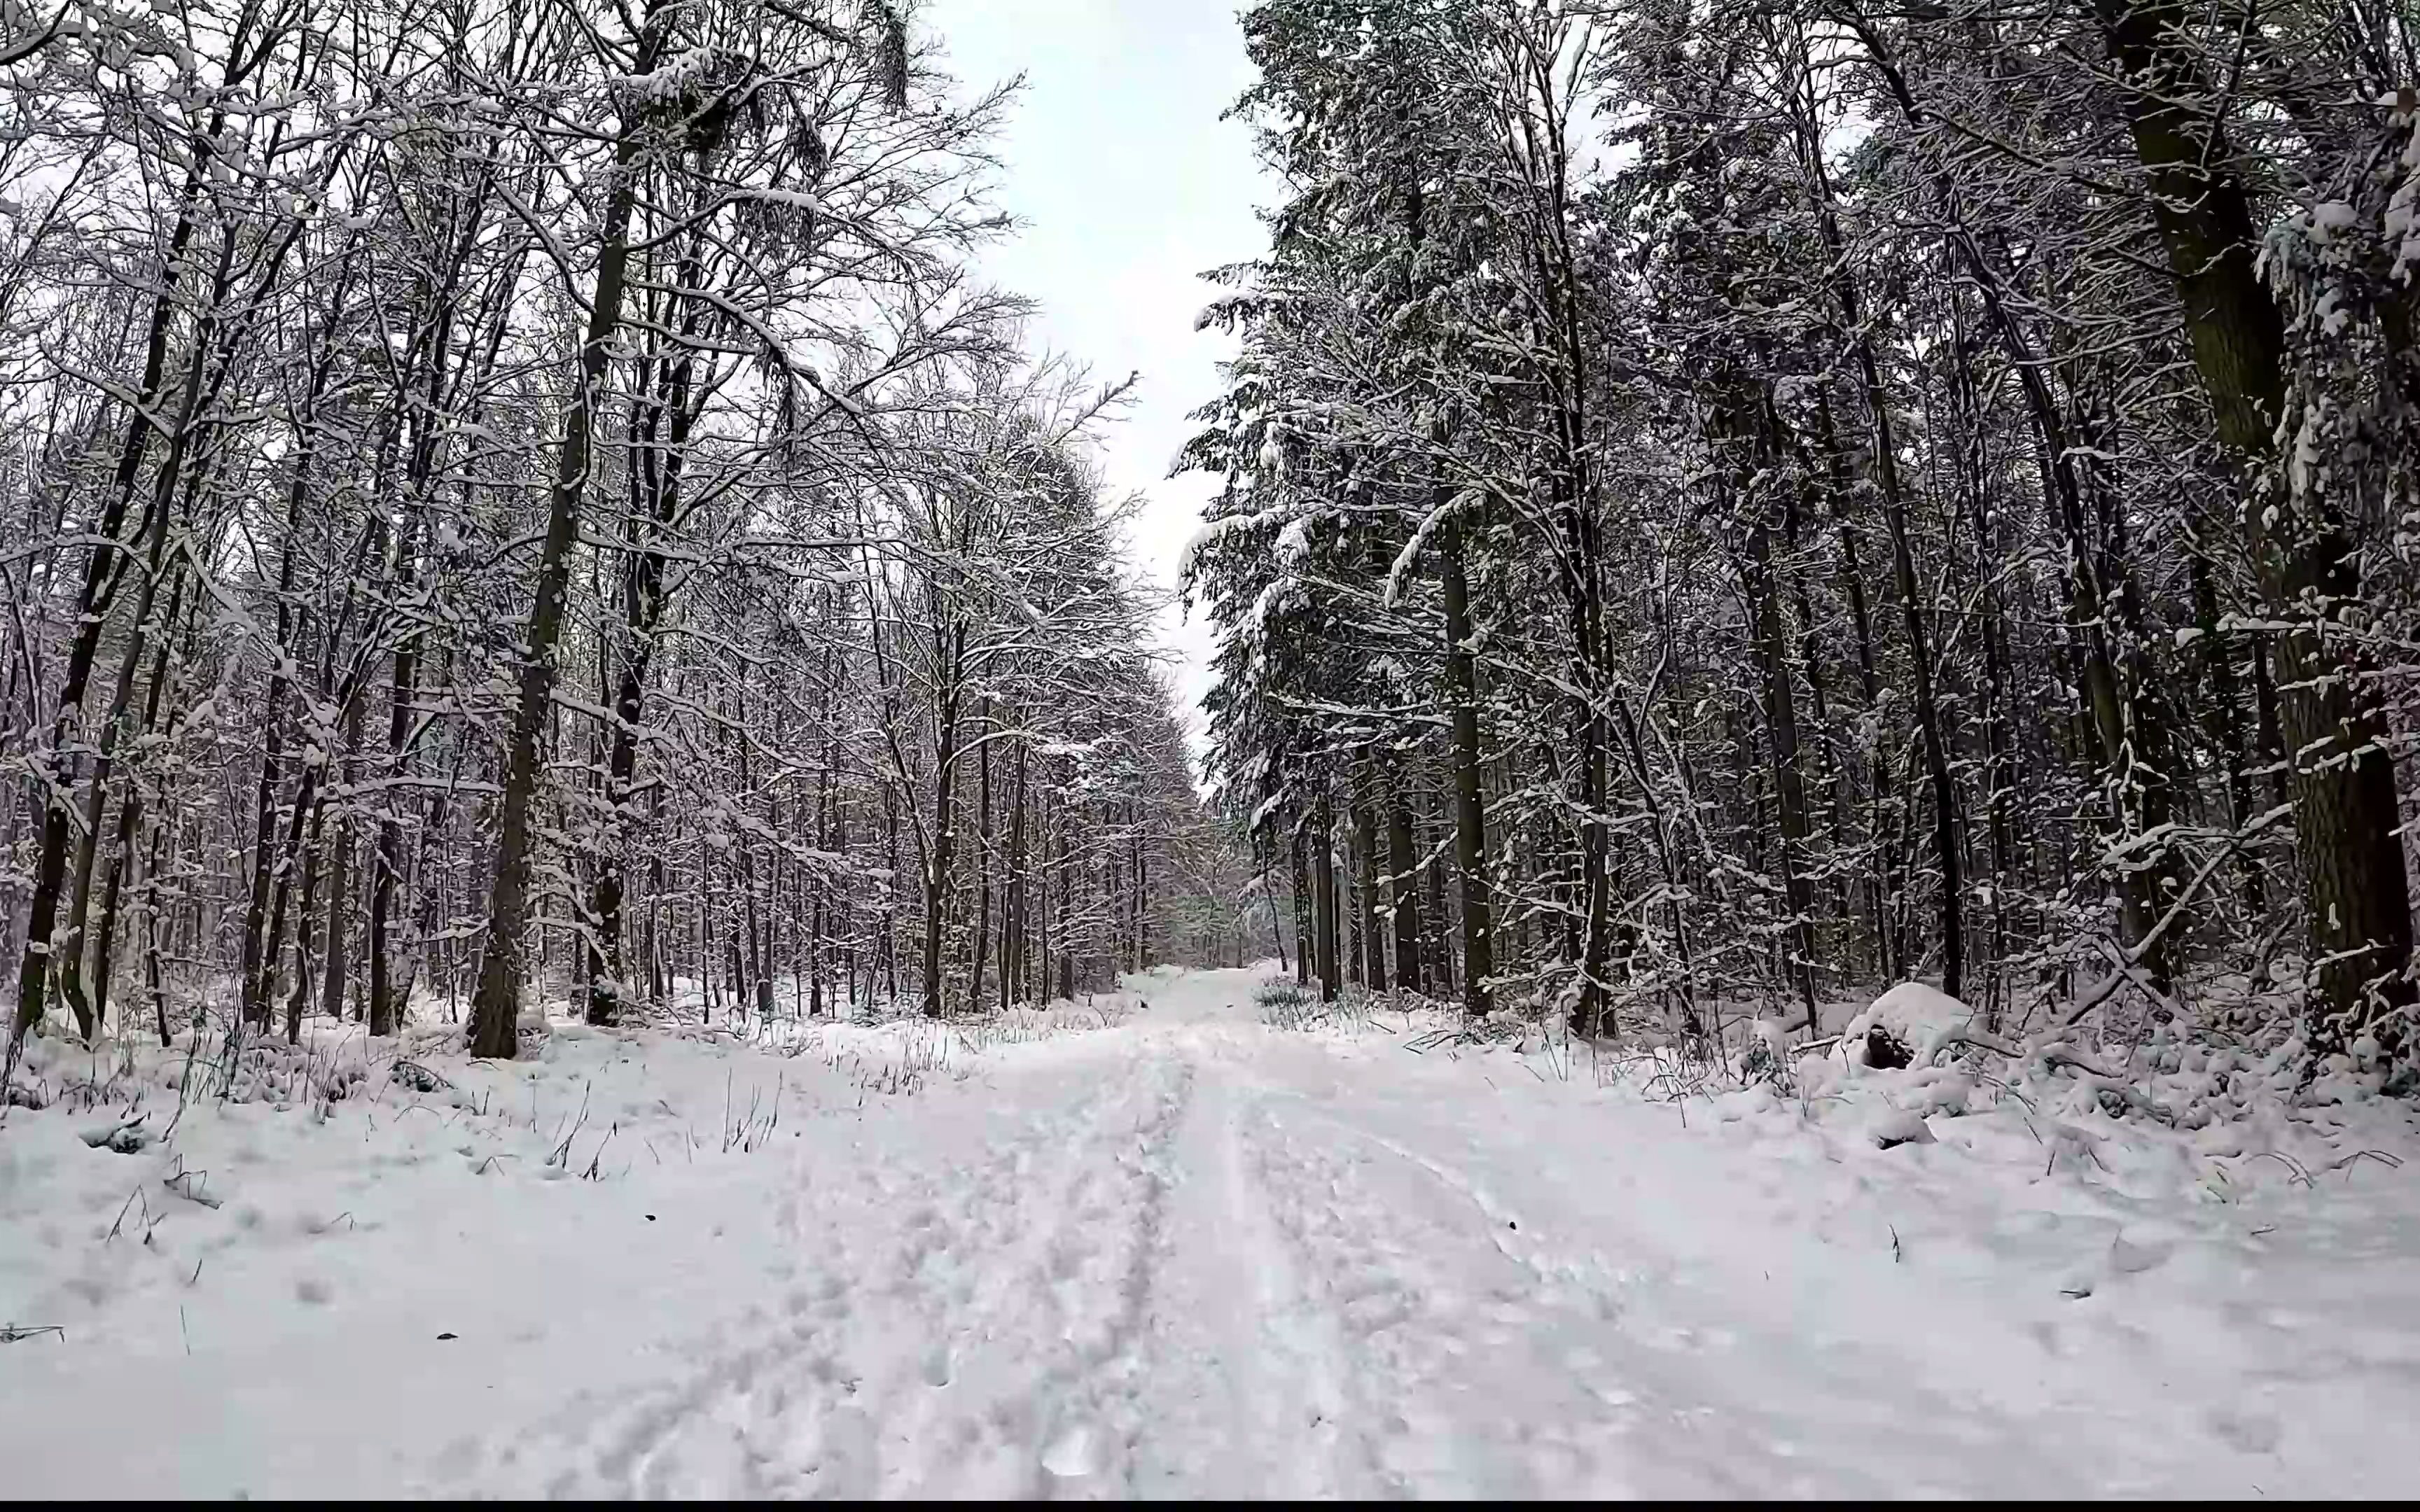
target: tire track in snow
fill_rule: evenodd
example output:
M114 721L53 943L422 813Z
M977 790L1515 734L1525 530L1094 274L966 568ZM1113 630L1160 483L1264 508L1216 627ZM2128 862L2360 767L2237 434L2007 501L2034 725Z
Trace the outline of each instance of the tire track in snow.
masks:
M849 1273L892 1277L861 1308L850 1353L864 1365L845 1401L831 1406L802 1454L814 1495L946 1495L954 1481L1032 1477L1034 1454L1025 1415L993 1396L988 1411L970 1410L1047 1345L1029 1324L1047 1278L1064 1264L1065 1225L1103 1152L1130 1127L1130 1077L1121 1073L1094 1075L1067 1114L1040 1122L988 1161L940 1167L903 1165L885 1207L908 1200L903 1231L894 1238L874 1224L844 1240L857 1251L841 1262Z
M1865 1449L1889 1422L1859 1423L1880 1400L1905 1400L1906 1382L1885 1394L1837 1359L1824 1369L1836 1416L1862 1431L1807 1440L1803 1411L1772 1399L1757 1362L1792 1353L1780 1338L1743 1339L1736 1318L1676 1319L1669 1315L1673 1278L1659 1262L1614 1266L1600 1250L1579 1255L1556 1245L1485 1178L1371 1128L1351 1109L1287 1088L1264 1088L1277 1189L1292 1197L1307 1267L1323 1272L1375 1409L1376 1462L1404 1494L1485 1496L1769 1496L1905 1494ZM1987 1437L1988 1409L1932 1393L1931 1420L1951 1432ZM1538 1207L1551 1225L1555 1206L1541 1196Z
M1134 1492L1144 1496L1337 1499L1360 1484L1341 1472L1337 1438L1346 1419L1337 1357L1321 1340L1248 1162L1242 1131L1243 1104L1207 1047L1188 1035L1182 1045L1194 1060L1195 1094L1170 1148L1174 1172L1143 1351L1144 1371L1135 1407L1146 1428L1135 1443Z
M1062 1345L1030 1386L1018 1386L1010 1396L1042 1430L1042 1471L1029 1484L1032 1493L1062 1500L1132 1495L1140 1445L1155 1426L1139 1405L1156 1364L1147 1337L1167 1255L1167 1223L1175 1172L1174 1142L1191 1103L1196 1071L1183 1057L1158 1057L1147 1061L1138 1078L1134 1122L1112 1119L1097 1157L1080 1163L1077 1191L1059 1209L1061 1225L1051 1240L1044 1333L1056 1332ZM1019 1422L1014 1407L1005 1421Z
M1637 1396L1607 1378L1609 1307L1575 1307L1539 1287L1539 1273L1506 1250L1496 1220L1472 1221L1470 1194L1339 1118L1304 1115L1287 1093L1258 1098L1249 1142L1261 1184L1319 1316L1308 1326L1350 1385L1339 1443L1348 1470L1368 1482L1345 1493L1498 1498L1623 1493L1633 1489L1620 1471L1625 1441L1636 1421Z
M1303 1117L1347 1141L1368 1146L1422 1172L1437 1185L1466 1204L1497 1253L1530 1273L1544 1301L1611 1322L1629 1311L1638 1272L1615 1265L1600 1249L1579 1256L1552 1242L1534 1211L1530 1228L1521 1228L1516 1207L1497 1194L1489 1182L1295 1093L1272 1091L1292 1114Z
M726 1320L651 1361L656 1375L633 1390L591 1389L537 1425L526 1456L508 1434L484 1441L449 1485L566 1495L1196 1497L1896 1495L1935 1487L2088 1492L2108 1445L2031 1386L2003 1393L1923 1375L1930 1355L1890 1336L1891 1319L1816 1317L1756 1290L1753 1266L1710 1266L1667 1227L1671 1214L1723 1202L1724 1166L1708 1159L1645 1180L1620 1163L1658 1154L1589 1144L1592 1123L1308 1037L1271 1034L1223 978L1174 986L1134 1024L985 1062L985 1084L887 1104L851 1143L844 1124L787 1163L730 1169L796 1174L765 1197L788 1237L790 1274L701 1299L684 1317ZM1738 1247L1753 1256L1772 1225L1751 1203Z

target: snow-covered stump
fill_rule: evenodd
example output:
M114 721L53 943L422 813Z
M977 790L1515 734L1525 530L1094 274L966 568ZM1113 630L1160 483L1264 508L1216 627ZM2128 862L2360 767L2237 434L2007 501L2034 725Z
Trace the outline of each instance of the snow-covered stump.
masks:
M1907 981L1888 989L1845 1026L1833 1054L1848 1063L1881 1070L1897 1070L1929 1063L1942 1049L1971 1030L1978 1017L1975 1009L1921 981Z

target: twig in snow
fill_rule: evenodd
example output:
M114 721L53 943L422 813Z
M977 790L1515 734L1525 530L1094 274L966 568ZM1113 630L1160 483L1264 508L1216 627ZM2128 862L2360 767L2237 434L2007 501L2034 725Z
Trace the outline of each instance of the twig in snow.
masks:
M13 1343L49 1334L57 1335L63 1343L66 1336L63 1327L56 1325L0 1325L0 1343Z
M2327 1168L2345 1171L2349 1178L2351 1167L2364 1158L2373 1159L2392 1169L2399 1168L2404 1163L2400 1158L2389 1152L2366 1149L2352 1153L2330 1164Z
M589 1165L583 1173L582 1180L599 1180L599 1163L604 1150L618 1131L618 1120L609 1127L608 1134L594 1152Z
M206 1182L208 1171L189 1171L181 1169L164 1180L162 1184L174 1194L206 1208L216 1210L223 1205L221 1199L210 1197L194 1189L196 1178Z
M103 1242L112 1242L118 1237L126 1213L143 1195L143 1189L139 1184L130 1195ZM144 1199L147 1221L149 1217L147 1199Z
M2264 1150L2256 1153L2251 1159L2269 1158L2278 1161L2289 1170L2289 1184L2297 1182L2306 1187L2314 1185L2314 1179L2306 1168L2291 1157L2277 1151Z
M569 1151L572 1142L584 1125L591 1086L584 1083L582 1102L577 1118L570 1130L549 1155L545 1165L568 1169Z

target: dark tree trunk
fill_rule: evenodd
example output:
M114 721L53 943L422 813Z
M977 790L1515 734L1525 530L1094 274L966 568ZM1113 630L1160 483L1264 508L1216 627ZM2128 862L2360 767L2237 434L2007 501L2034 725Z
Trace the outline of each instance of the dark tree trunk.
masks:
M1027 918L1029 889L1026 827L1027 795L1027 746L1021 738L1016 744L1001 946L1001 1005L1004 1010L1015 1005L1021 989L1028 932Z
M95 543L87 553L76 606L76 634L70 644L57 702L43 793L43 820L20 971L12 1041L43 1021L53 951L63 943L54 938L70 844L70 774L59 764L83 716L83 705L113 597L123 577L122 549ZM132 405L107 501L93 532L100 541L115 542L122 531L157 422L154 410L161 394L179 282L186 271L186 254L194 231L198 173L187 179L162 267L162 290L153 300L146 341L144 369ZM224 116L213 116L212 136L222 128Z
M1307 846L1311 859L1311 887L1316 933L1316 970L1323 1001L1334 1001L1340 991L1339 939L1340 910L1338 904L1332 825L1327 800L1323 795L1314 808Z
M1450 707L1455 847L1460 887L1463 1000L1466 1012L1475 1018L1489 1011L1489 978L1494 971L1487 884L1484 813L1481 801L1475 656L1471 646L1473 632L1460 521L1450 520L1438 532L1445 627L1448 696Z
M1295 976L1298 983L1308 986L1315 975L1319 917L1312 890L1305 835L1298 828L1290 835L1288 844L1293 914L1296 923Z
M1746 573L1755 654L1761 672L1777 822L1777 858L1789 920L1786 937L1790 978L1799 993L1806 1028L1812 1032L1816 1024L1815 952L1810 921L1811 904L1805 880L1810 828L1802 764L1795 688L1786 649L1787 636L1781 593L1772 551L1770 510L1763 501L1750 497L1745 502L1748 512ZM1767 394L1759 396L1756 455L1760 471L1778 471L1778 422Z
M978 752L978 841L976 849L977 883L973 937L970 950L967 1003L970 1011L980 1012L984 1005L985 977L989 941L992 898L990 856L993 849L993 792L990 733L991 715L988 700L983 705L977 734L983 741Z
M636 172L647 111L635 105L621 126L612 168L589 319L580 351L578 389L566 415L520 666L518 695L503 774L503 795L480 970L473 1006L471 1049L477 1056L509 1059L516 1055L524 933L535 841L530 822L541 774L540 742L551 708L573 544L581 510L594 467L593 449L613 339L619 326L629 255L628 229L636 196ZM658 66L669 28L670 5L651 0L634 71L647 75Z
M2335 1047L2366 1017L2366 1004L2409 1005L2412 931L2396 779L2384 719L2357 690L2359 669L2344 640L2321 634L2326 620L2364 605L2358 563L2345 526L2320 499L2297 497L2278 480L2275 433L2288 399L2284 319L2257 270L2258 237L2252 204L2221 126L2205 110L2215 92L2180 39L2197 17L2177 0L2094 0L2109 53L2133 85L2125 95L2134 144L2149 180L2153 213L2174 270L2195 365L2224 444L2247 477L2244 537L2272 615L2303 619L2276 640L2281 744L2290 755L2290 784L2310 954L2319 964L2309 1020L2313 1047ZM2316 621L2304 607L2313 598L2322 607Z
M922 980L923 1011L930 1018L943 1015L942 951L945 903L954 857L953 804L956 777L960 676L964 661L966 627L962 621L954 629L944 652L943 691L936 720L934 817L924 878L923 898L924 927L922 947Z
M1387 991L1386 946L1380 926L1382 869L1375 812L1370 801L1368 766L1366 761L1357 765L1354 807L1351 815L1358 919L1360 978L1372 991Z
M325 942L322 954L321 1015L340 1022L350 980L350 950L348 934L352 901L353 879L349 863L354 835L354 824L349 810L338 813L328 846L331 856ZM357 689L345 714L343 773L348 787L358 779L357 750L367 701Z
M1386 794L1388 892L1392 914L1395 985L1415 995L1427 991L1421 960L1421 923L1419 896L1418 859L1414 841L1411 811L1401 790L1400 769Z

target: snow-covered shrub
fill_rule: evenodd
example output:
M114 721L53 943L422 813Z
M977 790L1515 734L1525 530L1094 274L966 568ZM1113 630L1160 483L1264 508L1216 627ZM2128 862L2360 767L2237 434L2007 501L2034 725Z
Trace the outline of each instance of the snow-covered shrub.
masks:
M1928 1062L1940 1047L1974 1026L1977 1015L1967 1005L1925 983L1910 980L1888 989L1845 1025L1833 1054L1849 1064L1886 1069Z

